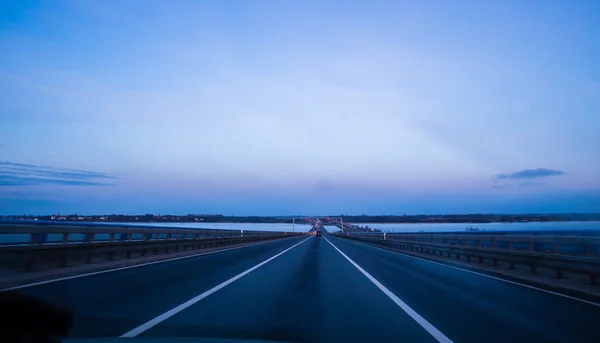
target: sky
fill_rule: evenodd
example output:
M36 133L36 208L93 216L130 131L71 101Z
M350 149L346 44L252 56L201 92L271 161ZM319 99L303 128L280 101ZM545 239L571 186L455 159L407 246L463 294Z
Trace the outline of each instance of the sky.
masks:
M103 213L146 213L260 215L600 212L600 23L600 1L514 0L340 1L182 1L125 0L121 1L44 1L18 0L0 2L0 214Z

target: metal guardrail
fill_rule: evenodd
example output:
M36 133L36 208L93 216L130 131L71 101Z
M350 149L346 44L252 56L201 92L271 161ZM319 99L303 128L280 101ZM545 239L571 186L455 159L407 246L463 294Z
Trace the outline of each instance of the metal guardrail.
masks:
M28 225L24 226L14 225L5 226L0 224L0 247L4 245L20 245L68 243L101 243L108 242L141 241L180 239L197 239L263 236L283 234L283 232L265 231L230 230L196 229L187 229L154 227L124 228L120 227L64 226L42 226Z
M195 229L188 229L153 227L126 228L118 227L66 226L0 225L0 262L5 266L13 267L20 264L25 271L30 271L40 264L52 264L59 267L67 266L69 262L75 260L85 263L93 262L94 258L100 256L109 261L121 257L128 258L153 254L175 252L185 250L200 249L296 236L305 233L299 233L264 231Z
M491 261L494 266L498 266L498 261L508 262L510 268L514 269L516 264L530 265L530 272L535 273L538 267L552 268L557 278L563 278L563 271L569 271L588 274L590 284L597 284L600 273L600 237L564 236L480 235L458 234L411 234L389 233L338 233L334 236L343 237L407 251L430 254L449 258L453 257L458 258L464 257L468 260L475 258L478 263L483 263L485 259Z

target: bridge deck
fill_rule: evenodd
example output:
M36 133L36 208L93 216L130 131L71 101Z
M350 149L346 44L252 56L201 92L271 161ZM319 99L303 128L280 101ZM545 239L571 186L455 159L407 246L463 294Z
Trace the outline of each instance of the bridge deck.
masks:
M600 315L599 305L511 283L421 260L354 241L325 235L321 237L303 236L275 241L230 251L49 283L25 288L21 291L70 308L76 317L70 334L72 338L130 336L155 337L169 336L237 338L310 342L414 342L505 342L510 340L556 342L595 342L600 335L600 326L595 324Z

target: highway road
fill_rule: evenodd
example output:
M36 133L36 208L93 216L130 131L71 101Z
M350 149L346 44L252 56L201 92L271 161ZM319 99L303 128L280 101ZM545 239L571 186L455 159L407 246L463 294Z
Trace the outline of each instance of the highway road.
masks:
M600 305L503 281L340 238L325 235L321 237L305 236L274 241L217 253L25 287L21 291L60 305L71 310L75 317L70 338L121 337L181 337L247 339L274 341L305 342L499 342L515 341L558 342L598 342L600 335Z

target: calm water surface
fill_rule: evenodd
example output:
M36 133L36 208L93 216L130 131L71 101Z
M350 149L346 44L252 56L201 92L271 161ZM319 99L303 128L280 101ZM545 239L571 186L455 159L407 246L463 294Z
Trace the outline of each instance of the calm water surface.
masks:
M543 231L560 231L589 232L593 235L600 235L600 220L591 222L562 222L540 223L494 223L482 224L454 223L432 224L366 223L354 223L355 225L366 226L386 232L404 232L408 233L425 232L465 232L465 228L476 228L480 231L512 231L516 232ZM103 222L99 223L85 223L89 224L109 224L113 226L130 226L161 227L197 229L213 229L244 230L292 232L292 224L274 223L128 223ZM20 244L28 242L30 238L28 234L0 234L0 244ZM297 232L307 232L312 227L302 224L295 224L293 230ZM62 234L48 235L48 242L62 242ZM84 240L84 234L71 234L73 240ZM332 232L340 230L334 226L325 226L325 230Z
M389 232L453 232L455 231L464 232L466 228L475 228L486 231L543 231L572 230L576 231L589 230L600 230L600 221L595 221L591 222L567 222L533 223L497 223L479 224L457 223L426 224L370 223L352 223L355 225L364 226ZM244 230L277 231L292 231L292 224L270 223L157 223L122 223L128 225L192 228L215 229ZM296 224L294 228L295 232L306 232L310 230L310 225L300 225ZM327 231L340 231L336 226L324 226Z
M600 230L600 221L592 221L588 222L549 222L501 223L490 223L480 224L458 223L426 224L410 224L388 223L384 224L376 223L354 223L354 225L367 226L374 229L378 229L387 232L453 232L455 231L464 232L466 228L476 228L481 231L559 231L563 230L570 231L570 230L577 231Z
M142 226L183 228L200 229L215 229L238 230L272 231L284 231L291 232L292 228L296 232L305 232L309 231L311 227L309 225L299 224L295 224L294 227L290 224L278 223L206 223L117 223L111 222L110 224L116 225L120 224L127 225L137 225Z

